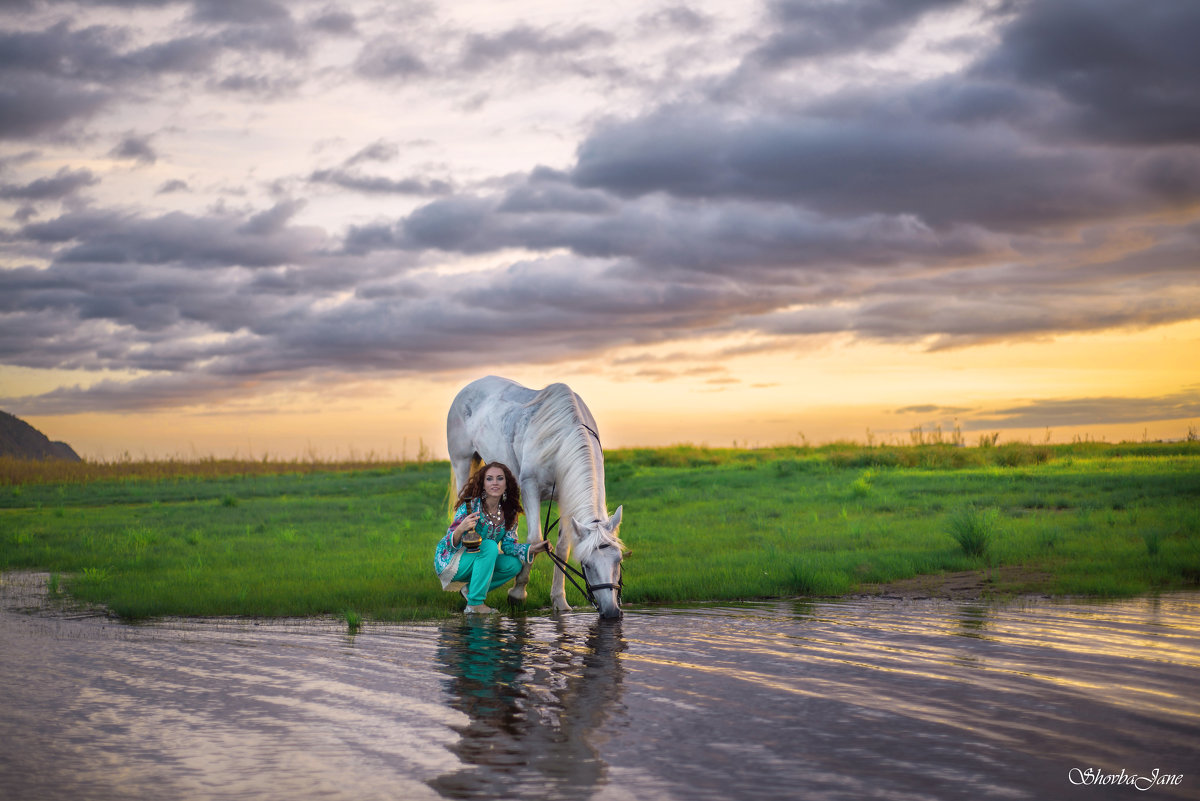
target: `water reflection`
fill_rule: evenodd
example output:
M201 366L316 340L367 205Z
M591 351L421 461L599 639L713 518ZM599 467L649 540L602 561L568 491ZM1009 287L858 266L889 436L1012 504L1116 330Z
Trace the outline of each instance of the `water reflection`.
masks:
M601 724L624 713L621 701L623 670L618 656L625 648L620 622L596 622L583 632L572 630L564 622L557 623L549 640L538 638L546 634L544 625L535 631L527 621L469 618L442 626L436 653L438 669L447 677L444 682L451 706L467 715L467 724L453 727L462 738L449 748L461 761L463 766L428 782L444 798L463 799L507 797L569 799L590 798L607 780L607 766L592 742L593 734Z
M1197 798L1196 754L1200 752L1200 593L1108 603L1040 602L997 604L868 600L810 603L781 602L691 609L630 610L619 624L600 625L588 614L548 618L458 620L440 625L370 625L350 637L341 621L168 621L133 627L105 621L13 612L28 606L0 580L0 798L111 801L140 798L373 801L503 798L609 801L779 801L905 801L915 799L1133 798L1130 788L1075 787L1068 780L1071 769L1186 774L1182 785L1153 788L1146 799Z
M988 610L986 606L966 604L959 609L959 622L960 630L956 633L960 636L976 638L983 638L988 624Z

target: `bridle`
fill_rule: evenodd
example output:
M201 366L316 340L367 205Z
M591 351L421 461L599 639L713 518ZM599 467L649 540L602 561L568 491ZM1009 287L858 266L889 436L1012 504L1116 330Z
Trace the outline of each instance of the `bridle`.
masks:
M598 590L610 589L615 591L618 605L620 605L623 585L623 574L619 576L617 583L591 584L585 572L574 567L561 558L552 550L546 550L547 554L577 590L584 595L590 604L599 609L594 593ZM543 538L549 541L549 536L555 526L559 525L559 518L555 518L553 524L550 523L550 514L553 506L554 494L556 487L556 481L552 486L549 502L546 512L546 522L543 527ZM607 542L598 547L603 548L611 547ZM583 581L583 587L576 581L576 576Z

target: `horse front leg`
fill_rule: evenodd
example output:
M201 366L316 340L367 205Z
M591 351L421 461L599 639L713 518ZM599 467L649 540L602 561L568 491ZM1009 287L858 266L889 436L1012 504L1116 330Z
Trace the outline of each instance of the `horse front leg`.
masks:
M522 506L526 509L527 542L531 545L535 544L543 539L540 516L540 502L537 481L528 481L520 485ZM523 603L527 597L527 586L529 579L531 564L525 564L517 576L513 588L507 593L511 603Z
M551 599L553 612L569 612L572 608L567 601L565 591L565 573L556 565L553 574L551 589ZM561 519L559 535L555 552L558 557L565 562L569 559L573 535L570 521L566 519Z

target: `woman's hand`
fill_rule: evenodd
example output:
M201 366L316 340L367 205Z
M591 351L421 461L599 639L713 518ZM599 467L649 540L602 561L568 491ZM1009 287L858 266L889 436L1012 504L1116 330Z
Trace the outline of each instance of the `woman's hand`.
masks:
M454 530L452 534L452 545L456 548L460 545L464 534L473 530L480 516L479 512L473 512L463 519L460 523Z
M553 552L553 546L549 540L542 540L531 545L529 550L531 554L535 555L542 552Z

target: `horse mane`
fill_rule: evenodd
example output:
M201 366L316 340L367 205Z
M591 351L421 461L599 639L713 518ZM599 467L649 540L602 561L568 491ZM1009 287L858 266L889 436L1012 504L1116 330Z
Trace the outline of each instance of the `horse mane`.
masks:
M576 540L574 547L576 558L581 561L589 558L596 549L605 544L618 548L621 553L625 553L626 549L625 545L617 535L609 533L602 528L588 529L589 534Z
M564 520L578 516L589 520L598 513L607 519L602 451L598 436L584 419L592 417L566 384L554 383L542 389L528 405L536 408L531 418L529 430L537 436L536 458L538 463L554 465L560 514ZM581 558L605 542L625 550L618 537L603 532L598 535L579 538L575 545L577 556Z

